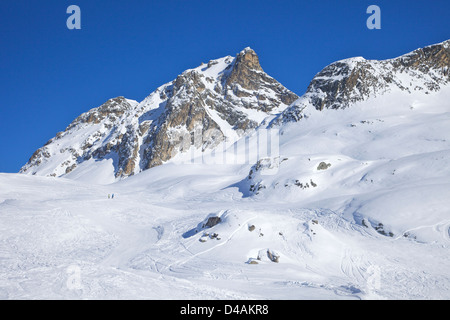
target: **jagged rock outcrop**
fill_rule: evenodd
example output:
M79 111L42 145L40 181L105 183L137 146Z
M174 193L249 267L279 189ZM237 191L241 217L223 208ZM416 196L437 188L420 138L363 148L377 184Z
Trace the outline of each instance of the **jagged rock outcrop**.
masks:
M25 166L21 169L21 173L55 176L63 176L76 171L80 164L86 161L97 161L108 160L112 161L115 176L119 178L129 176L149 168L163 164L179 154L188 152L191 147L203 151L214 148L226 139L235 139L252 131L269 115L281 112L299 97L264 72L260 65L258 56L252 49L246 48L235 57L228 56L186 71L179 75L175 80L160 87L140 103L121 97L111 99L99 107L82 114L71 123L64 132L60 132L44 146L36 151Z
M359 57L342 60L331 64L318 73L310 83L305 94L290 107L283 112L277 119L273 121L272 125L288 122L297 122L305 116L304 109L309 105L317 110L346 108L357 102L366 100L371 97L376 97L389 92L399 90L409 93L416 91L427 93L439 91L442 86L450 83L450 39L442 43L421 48L397 58L379 61L375 60L369 60Z

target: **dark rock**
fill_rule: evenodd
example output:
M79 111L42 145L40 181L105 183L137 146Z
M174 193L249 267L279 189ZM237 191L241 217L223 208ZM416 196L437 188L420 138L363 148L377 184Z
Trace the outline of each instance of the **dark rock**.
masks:
M209 217L205 225L205 226L210 228L218 224L222 221L220 217Z
M327 169L332 165L329 163L322 162L318 165L317 170L325 170Z
M279 260L280 256L272 251L271 250L267 250L267 255L270 261L277 263L279 262Z

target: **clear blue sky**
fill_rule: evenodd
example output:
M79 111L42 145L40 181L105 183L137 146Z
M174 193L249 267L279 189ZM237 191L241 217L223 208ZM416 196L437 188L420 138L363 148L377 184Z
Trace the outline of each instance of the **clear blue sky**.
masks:
M28 160L31 154L59 131L63 131L69 123L81 113L98 106L110 98L121 96L140 101L157 87L173 79L185 69L196 67L202 62L228 55L234 55L249 45L257 52L264 70L294 92L300 95L304 92L313 76L328 64L340 59L361 55L368 59L381 59L392 58L426 45L441 42L450 38L450 0L371 0L324 0L310 1L290 0L224 1L208 0L204 1L190 0L179 1L125 0L0 0L0 6L0 172L17 172ZM366 29L366 8L374 3L381 8L382 30ZM82 30L67 30L67 7L73 3L81 8Z

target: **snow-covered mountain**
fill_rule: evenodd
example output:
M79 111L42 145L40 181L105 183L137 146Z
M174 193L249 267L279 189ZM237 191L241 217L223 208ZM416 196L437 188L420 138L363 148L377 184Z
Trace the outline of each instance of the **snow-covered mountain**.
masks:
M233 58L227 57L185 72L177 80L160 88L140 103L119 97L81 116L36 153L22 171L28 174L0 174L0 299L56 298L89 299L450 299L450 111L449 40L390 60L375 61L353 58L330 64L314 78L305 95L298 98L261 71L255 53L248 48ZM237 149L246 152L261 143L261 133L270 127L279 144L276 153L244 162L210 163L174 161L184 150L170 132L195 133L195 127L202 135L200 150L210 151L222 139L239 140L225 152L234 154ZM219 128L225 135L212 138L206 133L209 128ZM92 181L115 182L108 184L87 183L86 175L93 176ZM179 153L173 158L161 156L172 149ZM246 148L237 148L244 139ZM54 174L63 178L40 176ZM184 148L198 148L194 143Z
M371 97L375 97L392 92L412 93L417 91L427 94L438 91L450 83L450 40L415 50L412 52L393 59L383 60L367 60L362 57L350 58L330 64L317 74L311 82L305 94L286 110L276 119L274 123L297 121L304 116L303 111L307 112L306 107L314 108L318 110L331 109L341 109L346 108L358 102L366 100Z
M65 131L59 133L34 153L26 165L21 169L21 173L78 178L87 176L91 179L108 176L104 182L112 182L115 178L126 177L168 161L178 154L214 149L225 140L235 141L241 137L250 133L261 124L270 123L271 127L287 122L298 121L313 108L318 110L347 108L356 103L391 92L413 93L418 91L427 94L438 91L450 82L450 40L445 42L416 50L397 58L381 61L365 59L361 57L347 59L333 63L326 67L313 78L305 94L300 98L262 71L257 54L251 48L246 48L235 57L229 56L211 61L196 68L185 71L173 81L158 88L140 103L120 97L109 100L104 104L81 115L70 124Z
M93 172L108 172L110 177L107 182L113 181L115 177L126 177L166 162L181 152L187 153L191 148L200 150L211 149L226 139L236 140L240 137L251 132L270 114L277 114L286 108L299 97L291 92L262 70L258 57L252 49L246 48L235 57L229 56L211 61L194 69L186 70L173 81L158 88L140 103L121 97L111 99L101 106L82 114L69 125L65 131L59 133L34 153L27 164L21 169L21 173L54 176L78 177L86 175L92 178Z

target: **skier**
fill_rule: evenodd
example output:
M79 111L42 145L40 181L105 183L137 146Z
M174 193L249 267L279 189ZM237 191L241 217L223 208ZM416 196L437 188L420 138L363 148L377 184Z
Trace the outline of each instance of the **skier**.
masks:
M114 194L112 194L112 199L114 199Z

